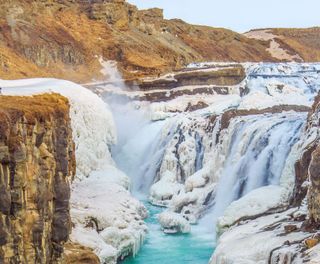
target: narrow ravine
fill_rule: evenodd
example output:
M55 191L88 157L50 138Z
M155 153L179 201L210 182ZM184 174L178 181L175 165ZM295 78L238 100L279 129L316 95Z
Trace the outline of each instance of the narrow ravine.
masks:
M178 234L172 235L164 234L161 229L157 220L157 215L164 210L160 207L152 206L149 202L144 202L149 211L149 218L146 220L149 231L145 242L137 256L131 256L122 263L127 264L139 264L152 263L156 264L161 263L171 263L182 264L186 263L207 264L214 249L214 239L212 233L208 232L205 226L201 225L193 226L190 234Z

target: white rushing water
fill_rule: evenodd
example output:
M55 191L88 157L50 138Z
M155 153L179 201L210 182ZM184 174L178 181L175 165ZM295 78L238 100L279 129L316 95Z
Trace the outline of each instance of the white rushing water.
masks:
M214 168L220 172L219 180L216 191L213 208L203 221L215 224L217 220L231 202L240 198L259 187L271 185L279 185L284 165L292 147L298 141L307 114L289 113L282 113L280 114L268 114L234 118L231 122L228 129L222 137L221 141L218 147L218 155L222 155L224 160L221 168Z

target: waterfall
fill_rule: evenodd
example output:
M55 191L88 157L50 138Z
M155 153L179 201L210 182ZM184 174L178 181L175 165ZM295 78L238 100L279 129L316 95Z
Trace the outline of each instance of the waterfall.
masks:
M306 116L306 114L290 113L281 113L279 114L271 114L257 115L242 117L237 117L232 120L228 128L221 137L219 144L217 148L216 155L223 157L223 161L220 166L215 168L218 172L218 176L219 180L216 191L213 208L204 221L216 223L217 218L222 215L227 206L233 201L238 199L247 194L251 191L260 187L270 185L279 185L281 175L287 158L293 145L298 141Z
M196 155L195 168L195 172L200 171L198 170L202 169L203 165L204 152L204 148L203 144L202 139L198 132L195 133L196 149Z
M146 108L141 108L128 98L120 98L113 95L105 94L104 99L110 107L114 118L117 131L117 143L112 148L112 155L117 167L130 177L131 181L131 190L136 197L146 200L149 192L150 186L154 183L155 177L159 168L167 142L171 139L170 131L164 135L165 128L168 123L168 120L152 121L150 116Z
M117 129L118 143L112 147L112 156L118 167L130 177L133 195L145 201L151 212L155 209L151 204L168 208L157 211L169 210L168 223L173 216L190 224L200 223L191 227L191 236L198 236L198 240L204 234L210 234L210 242L212 240L217 221L233 201L249 195L252 191L265 186L274 187L279 191L274 194L281 196L282 173L292 147L298 140L307 114L294 112L279 112L297 104L297 100L304 106L310 105L315 92L320 89L317 85L316 67L312 72L288 68L283 65L254 64L247 66L247 78L238 86L230 88L231 94L202 96L201 100L208 99L209 107L191 112L179 112L180 106L193 98L184 97L158 103L152 103L128 99L133 97L126 89L118 93L118 97L105 98L113 113ZM160 229L156 216L151 215L153 231L157 233ZM245 88L243 94L239 93L239 88ZM135 91L135 95L143 94L143 91ZM299 111L305 108L291 108ZM209 97L215 99L210 102Z
M115 161L120 169L130 176L132 183L132 190L134 194L147 195L149 189L152 183L164 151L165 144L162 144L161 139L161 128L163 127L165 120L152 123L147 123L136 133L125 142L118 150L113 152Z

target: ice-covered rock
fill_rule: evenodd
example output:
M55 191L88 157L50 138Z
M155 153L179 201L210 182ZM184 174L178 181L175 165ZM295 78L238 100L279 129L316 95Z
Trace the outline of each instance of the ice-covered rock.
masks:
M261 217L244 223L237 226L233 226L220 237L214 253L209 263L212 264L263 264L268 263L270 254L273 250L282 246L293 244L304 239L310 235L307 233L297 231L301 226L301 222L294 219L293 215L299 211L296 207L284 212ZM292 227L291 231L288 227Z
M133 198L127 189L129 180L125 178L122 172L117 172L115 168L109 167L111 169L93 173L87 178L81 181L77 181L72 185L71 208L71 216L76 226L81 226L77 230L76 234L71 233L71 238L81 244L86 243L85 237L87 232L91 231L91 239L95 244L94 250L103 262L106 257L105 247L113 247L116 253L117 258L126 256L130 254L136 254L144 239L147 229L143 219L147 217L147 212L144 206L137 200ZM83 242L80 230L83 231ZM96 232L92 233L93 228Z
M215 124L215 119L210 117L195 116L191 116L179 117L179 119L173 118L165 128L164 134L169 135L165 150L161 158L159 169L155 176L156 182L150 187L150 201L154 204L169 207L175 211L185 216L186 219L195 222L203 209L210 201L206 200L213 187L210 181L212 178L212 167L209 166L210 162L210 153L215 144L212 135ZM184 215L184 210L188 215Z
M150 190L150 194L149 201L155 205L162 206L168 206L173 196L174 195L180 191L183 187L183 185L178 183L177 182L173 173L169 171L167 171L162 174L162 178L157 182L151 186Z
M190 225L188 221L179 214L173 212L169 212L167 211L158 215L158 220L162 228L165 233L186 233L190 232Z
M24 79L11 81L0 80L0 86L3 94L12 95L29 95L45 93L58 93L68 98L70 105L70 111L71 123L73 131L73 138L76 145L77 178L83 178L88 176L94 170L103 169L105 165L114 164L108 147L116 142L116 132L112 115L108 107L97 95L77 84L68 81L55 79Z
M222 217L220 217L218 221L217 228L221 230L229 227L239 221L245 220L265 214L275 212L284 208L284 207L288 202L288 193L280 186L271 185L263 187L253 190L246 195L239 199L231 203L224 212Z

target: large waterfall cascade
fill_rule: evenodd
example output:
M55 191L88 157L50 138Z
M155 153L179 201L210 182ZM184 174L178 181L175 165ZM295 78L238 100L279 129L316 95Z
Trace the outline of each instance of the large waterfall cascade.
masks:
M227 127L221 128L221 112L216 112L209 106L207 111L201 110L190 113L177 113L157 121L151 115L158 109L143 103L127 101L112 101L106 97L114 116L118 132L118 144L112 148L112 155L118 166L122 170L131 178L133 194L143 200L149 209L151 216L147 219L149 233L146 243L136 258L128 259L126 263L159 263L164 261L164 253L169 259L177 258L176 263L207 263L215 241L215 224L228 206L234 201L264 186L278 186L281 182L282 173L291 149L298 140L306 119L306 113L286 112L239 115L231 119ZM300 104L310 106L313 97L320 88L316 73L320 65L305 65L299 66L288 64L253 64L246 65L248 77L242 84L249 90L248 94L240 98L237 102L225 106L225 109L248 109L252 108L261 109L284 104L291 105ZM165 210L180 215L191 224L198 223L192 226L190 234L170 235L162 233L157 217Z

